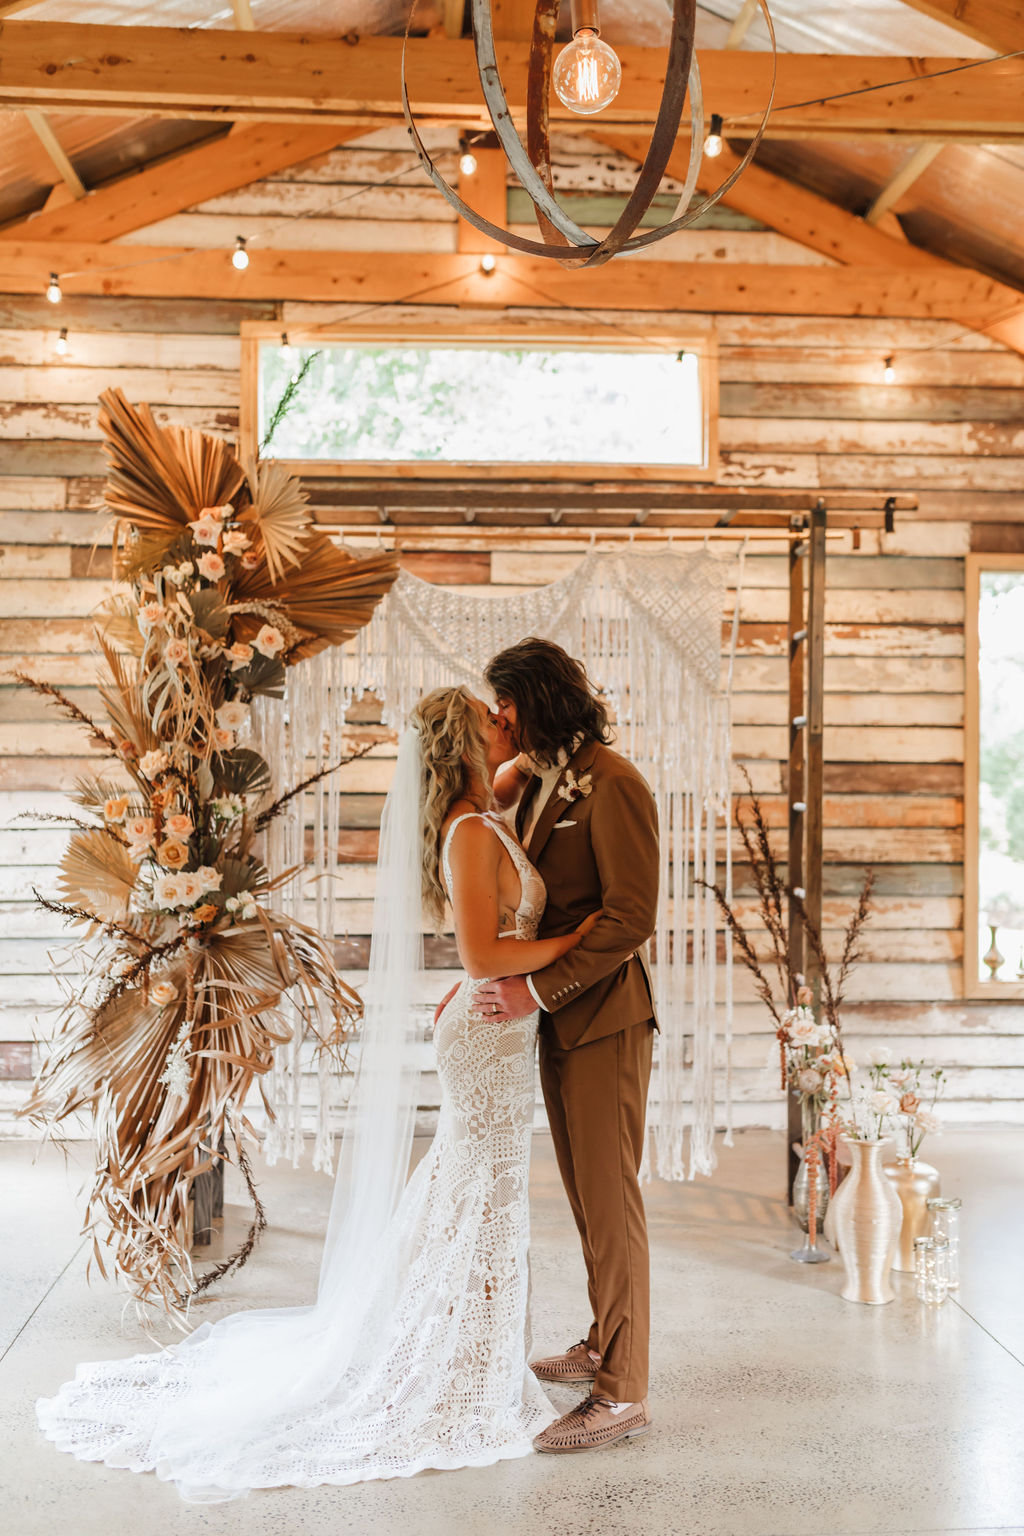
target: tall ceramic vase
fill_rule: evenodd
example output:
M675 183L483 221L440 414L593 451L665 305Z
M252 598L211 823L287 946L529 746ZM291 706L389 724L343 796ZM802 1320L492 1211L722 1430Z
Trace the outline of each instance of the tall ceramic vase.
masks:
M902 1222L902 1208L898 1195L882 1170L881 1153L888 1139L863 1140L848 1138L852 1162L850 1173L836 1192L832 1207L840 1254L847 1274L841 1295L845 1300L873 1305L889 1303L895 1296L890 1277Z
M930 1218L926 1202L940 1195L940 1176L934 1166L906 1155L884 1166L883 1172L898 1196L902 1212L902 1223L893 1268L902 1272L914 1272L914 1238L930 1234Z

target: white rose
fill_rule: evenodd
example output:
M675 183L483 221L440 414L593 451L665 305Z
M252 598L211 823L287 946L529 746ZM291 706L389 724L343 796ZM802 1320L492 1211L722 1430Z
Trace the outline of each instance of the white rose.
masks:
M151 1001L159 1007L164 1007L174 1002L178 996L178 990L170 982L162 981L154 984L150 987L149 994Z
M254 648L265 657L272 658L276 656L284 649L285 641L283 636L279 630L273 626L264 624L253 641Z
M871 1093L867 1099L873 1112L878 1115L884 1115L890 1113L893 1108L893 1100L890 1094L881 1089Z
M245 723L248 717L248 711L247 706L236 700L225 703L216 710L216 723L220 728L233 731L240 729Z
M941 1126L941 1121L939 1117L930 1111L921 1109L917 1111L913 1118L915 1124L920 1131L927 1134L939 1133Z
M220 580L225 574L226 568L222 556L212 551L208 551L199 558L197 564L200 575L210 580Z
M251 541L241 529L232 529L224 533L222 548L224 553L238 553L248 548Z
M222 872L211 866L201 866L195 873L200 882L203 893L219 890L222 880Z
M797 1044L808 1045L818 1043L819 1027L812 1012L805 1008L799 1008L793 1011L789 1029L790 1039Z
M181 887L181 903L190 906L196 902L202 893L202 885L196 872L184 872L179 876Z
M176 907L181 904L183 898L182 887L182 876L174 874L159 876L153 883L153 896L158 906L166 908Z
M892 1059L892 1052L890 1048L886 1046L874 1046L869 1050L868 1059L870 1065L877 1067L888 1065Z
M216 546L221 531L219 522L210 517L203 517L188 524L196 544L206 546Z
M143 755L139 761L139 768L145 777L152 779L169 767L170 761L166 753L162 750L152 750Z

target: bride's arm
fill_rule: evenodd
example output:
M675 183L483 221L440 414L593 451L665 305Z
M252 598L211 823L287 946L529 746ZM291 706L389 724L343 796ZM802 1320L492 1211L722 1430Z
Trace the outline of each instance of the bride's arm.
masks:
M505 810L517 803L532 775L533 771L527 763L523 754L502 764L495 772L492 785L492 792L495 803L500 810Z
M451 841L449 856L452 879L451 900L459 958L464 969L472 979L525 974L553 963L581 942L582 932L576 932L558 937L532 941L499 936L499 909L498 878L503 849L495 833L481 821L475 818L464 821L456 830Z

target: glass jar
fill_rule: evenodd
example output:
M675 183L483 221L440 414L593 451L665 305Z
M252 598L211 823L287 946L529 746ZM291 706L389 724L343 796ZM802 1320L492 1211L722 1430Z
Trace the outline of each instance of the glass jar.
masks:
M914 1239L914 1257L915 1291L919 1301L929 1305L940 1304L946 1300L948 1289L946 1282L948 1244L943 1243L941 1253L934 1238L925 1236Z
M961 1201L958 1197L942 1198L937 1197L928 1200L927 1205L931 1220L931 1235L937 1239L944 1239L948 1245L948 1289L957 1290L960 1282L959 1267L959 1234Z

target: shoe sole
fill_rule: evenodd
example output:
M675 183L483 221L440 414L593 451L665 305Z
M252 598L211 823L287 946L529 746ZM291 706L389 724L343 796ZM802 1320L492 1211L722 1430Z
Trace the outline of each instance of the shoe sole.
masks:
M538 1379L553 1384L578 1385L592 1384L596 1379L596 1373L590 1374L583 1374L571 1376L545 1372L532 1365L530 1368Z
M534 1444L534 1448L538 1453L557 1454L569 1454L584 1453L588 1451L607 1448L623 1442L628 1439L638 1437L648 1432L652 1426L653 1420L646 1424L627 1431L613 1438L590 1445L558 1447Z

